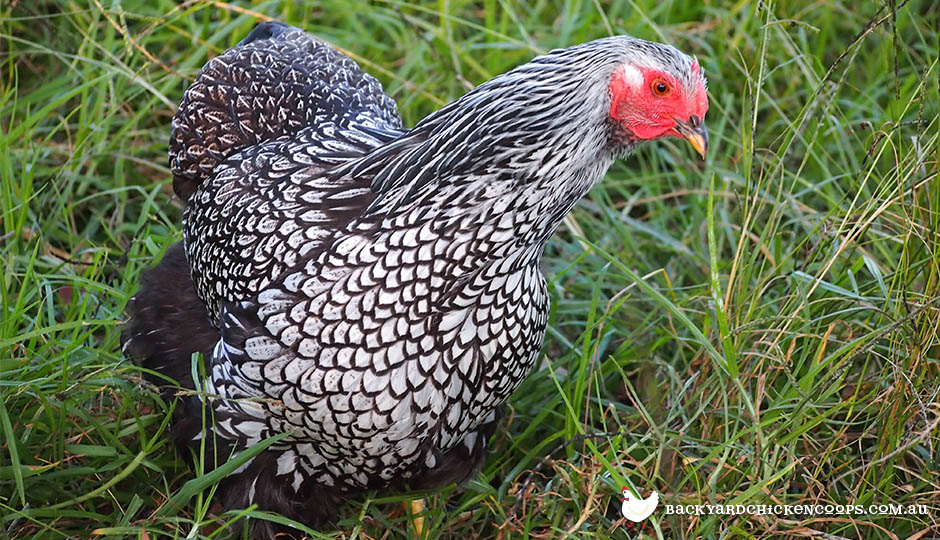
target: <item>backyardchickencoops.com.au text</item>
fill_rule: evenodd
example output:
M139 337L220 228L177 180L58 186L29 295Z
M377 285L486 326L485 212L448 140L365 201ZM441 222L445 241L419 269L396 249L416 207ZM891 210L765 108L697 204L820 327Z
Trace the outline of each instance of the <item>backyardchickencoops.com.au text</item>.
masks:
M841 515L929 515L927 504L882 504L860 505L807 504L789 505L677 505L665 504L665 514L686 515L801 515L806 516Z

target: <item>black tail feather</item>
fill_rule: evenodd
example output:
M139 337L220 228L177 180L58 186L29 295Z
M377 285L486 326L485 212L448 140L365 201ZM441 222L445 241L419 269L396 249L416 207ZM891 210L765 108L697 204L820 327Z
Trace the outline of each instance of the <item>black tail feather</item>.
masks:
M206 358L219 338L219 330L212 325L203 301L197 296L182 243L178 243L170 248L160 263L142 274L140 291L129 301L127 310L131 318L122 333L122 352L129 358L139 360L144 367L174 380L183 388L195 389L191 374L191 363L192 353L199 352ZM167 379L148 373L147 380L159 386L169 385Z

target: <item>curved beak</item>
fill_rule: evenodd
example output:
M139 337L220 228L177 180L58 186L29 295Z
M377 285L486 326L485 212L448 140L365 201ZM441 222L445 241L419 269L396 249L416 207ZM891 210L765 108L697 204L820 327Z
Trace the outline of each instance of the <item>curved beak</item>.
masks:
M691 115L687 121L683 121L675 117L676 124L674 129L679 135L688 140L697 153L704 159L708 149L708 135L702 119L696 115Z

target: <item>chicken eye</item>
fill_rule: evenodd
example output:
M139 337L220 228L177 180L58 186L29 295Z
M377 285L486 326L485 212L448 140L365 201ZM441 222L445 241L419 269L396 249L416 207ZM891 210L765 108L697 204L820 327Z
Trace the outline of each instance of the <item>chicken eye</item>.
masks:
M651 86L653 94L660 97L663 97L669 94L670 90L669 85L662 79L658 78L654 80Z

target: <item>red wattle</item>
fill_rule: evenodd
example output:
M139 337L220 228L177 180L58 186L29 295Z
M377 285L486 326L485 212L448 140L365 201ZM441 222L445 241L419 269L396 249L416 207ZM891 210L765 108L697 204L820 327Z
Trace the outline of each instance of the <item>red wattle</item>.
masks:
M663 136L666 132L670 130L670 127L644 124L633 124L627 123L626 125L633 133L637 138L646 140L653 139Z

